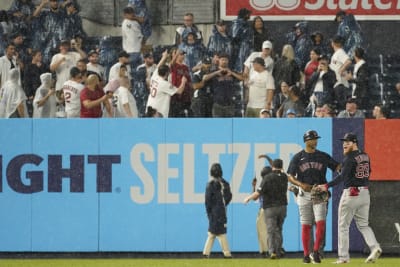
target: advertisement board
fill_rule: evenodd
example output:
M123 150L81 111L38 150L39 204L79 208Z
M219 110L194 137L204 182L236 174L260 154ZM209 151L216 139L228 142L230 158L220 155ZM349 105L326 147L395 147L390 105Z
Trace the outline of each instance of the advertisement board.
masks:
M267 153L271 158L282 158L286 169L292 156L303 148L303 132L314 128L322 137L319 142L319 149L331 154L332 146L331 140L332 126L331 120L300 119L192 119L188 120L172 119L163 120L151 119L130 120L122 119L85 120L78 119L63 120L1 120L0 145L0 209L3 215L0 221L0 251L37 251L41 252L74 251L88 252L92 251L179 252L202 251L207 235L208 223L204 205L204 194L209 175L209 168L213 162L220 162L223 168L223 177L231 184L233 199L228 208L228 238L232 251L259 251L255 223L259 203L254 201L245 206L242 201L252 190L251 182L256 175L260 182L259 174L263 166L267 165L265 159L258 159L258 155ZM284 246L287 251L302 251L298 210L293 194L288 192L288 212L284 227ZM331 250L331 215L328 217L326 250ZM215 246L214 250L219 251L219 247ZM331 175L328 171L328 181Z
M372 164L371 180L384 181L393 181L395 180L400 181L400 170L396 166L397 159L400 152L400 147L397 139L400 134L400 127L399 120L365 120L365 128L366 150L370 156Z
M332 21L335 17L336 12L340 10L345 10L346 12L354 14L357 20L398 20L400 17L400 1L398 0L336 0L221 0L221 19L231 20L236 18L239 10L242 8L246 8L252 11L252 16L260 16L269 21L278 20L284 21L291 20L325 20Z

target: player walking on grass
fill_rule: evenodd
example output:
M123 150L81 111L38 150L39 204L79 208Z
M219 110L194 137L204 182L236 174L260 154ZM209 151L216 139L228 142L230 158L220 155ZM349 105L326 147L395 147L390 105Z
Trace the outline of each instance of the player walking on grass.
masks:
M327 207L327 202L313 203L310 192L313 186L327 183L326 176L327 167L333 170L338 170L340 166L331 156L326 153L316 149L318 141L320 137L316 131L310 130L305 133L303 137L305 144L305 148L301 151L294 155L289 165L287 173L290 182L299 187L299 192L297 202L299 207L302 237L302 241L304 253L303 263L310 263L321 263L319 250L324 239L326 223ZM314 221L316 225L316 234L313 251L311 254L309 248L311 232Z
M374 262L381 255L382 250L375 237L375 235L369 225L370 194L368 189L368 185L371 169L369 156L365 153L359 150L358 145L358 140L356 135L352 133L346 133L342 139L343 143L343 153L345 156L341 173L335 179L328 183L318 187L325 192L329 187L334 186L343 181L345 188L341 196L338 212L338 260L334 263L341 264L350 262L349 247L349 228L353 217L358 229L361 233L371 252L365 262L370 263Z

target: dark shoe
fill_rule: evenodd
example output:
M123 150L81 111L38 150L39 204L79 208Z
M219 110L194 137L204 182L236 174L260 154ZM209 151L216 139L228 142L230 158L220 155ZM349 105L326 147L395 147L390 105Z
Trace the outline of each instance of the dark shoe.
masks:
M203 258L206 259L207 259L211 256L203 254Z
M325 258L324 253L325 252L320 250L319 253L320 258L321 260Z
M310 257L313 263L316 264L321 263L321 261L320 256L318 251L314 251L314 252L310 254Z
M224 256L224 259L232 259L232 256Z
M281 248L280 247L279 252L280 257L284 257L286 252L284 249L285 248Z
M311 263L311 260L309 256L304 256L303 261L303 263L307 264Z

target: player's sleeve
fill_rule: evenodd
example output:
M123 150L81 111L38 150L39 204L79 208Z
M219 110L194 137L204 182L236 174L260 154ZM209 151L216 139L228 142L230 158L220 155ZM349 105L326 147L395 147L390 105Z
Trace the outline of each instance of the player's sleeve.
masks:
M325 153L326 155L327 160L327 164L328 168L329 168L333 171L335 171L337 167L340 164L337 161L332 158L329 154Z
M333 179L333 180L328 183L327 182L328 187L331 187L336 185L340 183L345 180L346 176L347 178L351 177L352 173L353 161L350 159L346 159L348 160L344 160L343 165L341 171L342 172Z
M299 154L296 154L292 159L289 164L287 171L288 174L293 176L294 177L296 176L297 170L298 160L299 158Z

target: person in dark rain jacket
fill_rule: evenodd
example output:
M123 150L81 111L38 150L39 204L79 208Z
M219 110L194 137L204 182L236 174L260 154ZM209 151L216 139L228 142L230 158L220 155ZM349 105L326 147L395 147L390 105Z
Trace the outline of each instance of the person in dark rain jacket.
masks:
M215 239L218 238L225 258L231 258L231 255L228 242L226 237L227 227L227 218L226 209L232 198L232 195L229 184L226 180L222 178L223 173L220 163L214 163L210 169L210 175L212 176L212 180L208 182L205 194L205 202L206 210L209 222L208 237L203 252L203 256L209 258Z

